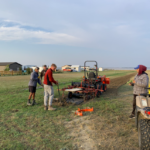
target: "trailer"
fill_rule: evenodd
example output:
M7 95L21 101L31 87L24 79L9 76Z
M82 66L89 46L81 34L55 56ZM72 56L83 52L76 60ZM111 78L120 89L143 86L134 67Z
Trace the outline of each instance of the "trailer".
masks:
M65 72L72 72L74 71L70 68L66 68L62 70Z

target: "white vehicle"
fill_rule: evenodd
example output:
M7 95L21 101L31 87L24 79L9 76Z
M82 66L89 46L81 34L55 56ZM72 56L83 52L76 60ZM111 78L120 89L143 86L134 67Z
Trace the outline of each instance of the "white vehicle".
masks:
M81 72L81 66L79 65L72 65L71 68L73 71L74 72Z
M43 67L39 67L39 72L41 73L43 69ZM32 71L34 71L36 67L32 67L30 68L34 70Z

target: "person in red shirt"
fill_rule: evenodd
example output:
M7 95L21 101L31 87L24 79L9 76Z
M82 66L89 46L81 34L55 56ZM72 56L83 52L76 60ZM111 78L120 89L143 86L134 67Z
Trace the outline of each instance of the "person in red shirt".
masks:
M56 108L53 108L52 105L54 94L53 83L57 85L58 85L58 82L54 80L53 75L53 71L55 71L57 67L54 63L53 65L52 63L51 68L49 68L45 74L44 79L44 83L43 81L44 85L44 110L56 110ZM48 98L49 100L49 107L48 104Z

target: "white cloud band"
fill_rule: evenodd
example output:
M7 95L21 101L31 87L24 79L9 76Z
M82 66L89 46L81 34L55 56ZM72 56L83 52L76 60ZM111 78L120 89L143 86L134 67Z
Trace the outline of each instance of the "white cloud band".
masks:
M2 26L1 28L0 26L0 40L5 41L23 40L28 39L38 39L39 43L42 44L64 44L71 45L75 44L75 43L80 41L81 40L73 36L67 34L61 33L52 32L38 31L26 30L28 29L20 28L19 26L7 27Z

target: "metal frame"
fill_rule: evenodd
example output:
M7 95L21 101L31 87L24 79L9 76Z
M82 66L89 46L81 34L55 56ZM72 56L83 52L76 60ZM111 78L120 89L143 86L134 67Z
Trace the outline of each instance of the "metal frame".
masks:
M98 85L97 89L89 87L84 88L86 87L82 87L82 83L80 86L73 86L67 85L69 86L59 90L63 92L62 96L64 96L64 93L66 90L67 89L81 88L83 90L75 91L75 93L79 93L84 95L88 94L93 95L93 93L95 98L96 96L98 92L98 91L103 92L104 92L103 88L101 86L100 90Z
M85 71L86 63L89 62L95 62L96 64L96 76L98 76L98 70L97 69L98 65L97 61L95 61L91 60L91 61L85 61L84 64L84 75L86 78L86 69Z
M71 89L77 88L81 88L81 90L75 91L74 92L74 93L81 94L84 98L84 100L89 99L87 98L91 97L93 98L97 96L99 97L100 95L100 91L101 93L104 92L103 87L102 85L105 84L109 84L109 78L106 78L106 76L98 76L98 65L97 61L92 61L92 60L90 61L85 61L84 64L84 76L81 80L81 84L73 85L73 83L71 87L71 85L68 85L68 87L65 87L59 90L63 92L62 95L63 98L64 96L64 91L65 93L66 89L70 89L71 92ZM89 72L85 70L86 64L88 62L92 62L96 63L96 70L93 72L96 72L96 77L95 79L93 78L90 79L86 78L86 72ZM103 84L101 85L97 84L96 86L95 83L98 83L96 82L100 82ZM83 82L86 83L86 86L83 85ZM94 84L94 87L93 85Z

